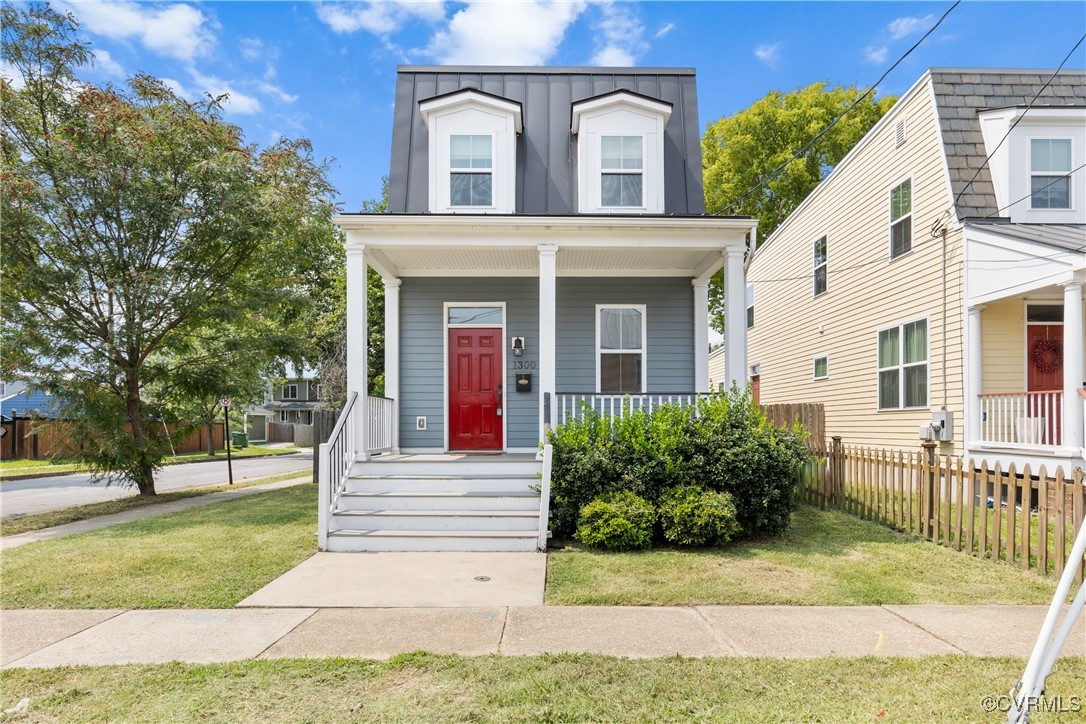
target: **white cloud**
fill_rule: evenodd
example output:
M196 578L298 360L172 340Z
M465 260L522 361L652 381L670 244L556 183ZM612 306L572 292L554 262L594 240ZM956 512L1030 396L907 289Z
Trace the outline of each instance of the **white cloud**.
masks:
M6 61L0 60L0 75L7 79L12 89L17 90L22 90L25 86L25 80L20 70L15 66Z
M658 39L662 38L668 34L677 27L675 23L669 22L664 25L654 34L654 38Z
M352 33L362 29L375 35L386 36L398 30L409 21L417 19L434 22L445 19L444 2L399 2L380 2L339 3L333 2L319 4L316 10L318 18L337 33Z
M57 3L59 10L68 10L78 17L83 27L93 33L117 40L137 40L147 49L157 54L188 62L207 53L215 43L214 29L218 26L197 7L183 3L167 4L143 4L123 0L116 2L77 3L73 2Z
M98 49L94 51L94 68L101 73L109 77L114 77L123 78L125 73L121 65L115 61L109 52L103 49Z
M257 60L263 55L264 49L264 45L262 40L258 38L242 38L240 42L241 50L243 57L249 60Z
M607 66L631 66L635 64L638 57L648 50L648 44L643 40L644 28L633 4L625 3L604 2L599 6L602 16L600 21L594 25L598 35L597 48L591 62L596 65Z
M918 32L931 26L935 19L935 15L927 15L919 18L915 17L906 17L898 18L889 23L887 27L890 32L893 39L897 40Z
M759 60L767 65L771 66L775 65L779 58L780 51L783 46L783 41L779 41L775 43L765 43L757 46L754 50L754 54Z
M873 64L880 64L884 62L888 54L888 48L885 46L867 46L864 50L866 61Z
M518 3L469 2L467 6L455 13L444 30L436 32L425 52L444 64L483 64L538 65L545 63L556 51L569 27L586 8L583 2L548 3L532 0Z
M263 81L256 84L260 91L275 98L284 103L293 103L298 99L297 95L290 94L286 92L279 86L266 81Z
M189 99L206 94L216 97L224 95L229 97L223 102L223 107L227 112L242 115L252 115L258 113L262 110L262 105L256 97L238 91L231 82L212 76L206 76L193 69L188 70L193 78L195 87L186 90L174 81L163 79L167 84L174 83L180 89L175 91Z

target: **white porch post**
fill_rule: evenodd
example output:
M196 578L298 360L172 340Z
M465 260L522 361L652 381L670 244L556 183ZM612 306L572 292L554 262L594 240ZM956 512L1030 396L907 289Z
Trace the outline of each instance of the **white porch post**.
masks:
M555 397L556 387L556 257L558 246L554 244L543 244L538 246L539 258L539 358L540 441L546 441L546 430L555 424L556 401ZM544 414L545 400L549 397L550 404L549 415Z
M400 399L400 338L399 301L401 280L396 278L384 279L385 300L385 337L384 360L385 396L392 399L391 439L392 453L399 453L400 421L399 409Z
M346 252L347 362L346 377L346 389L348 397L353 391L358 394L354 444L355 449L362 458L366 457L366 442L368 438L368 417L367 412L368 348L367 269L364 244L347 245Z
M1076 392L1083 383L1084 352L1083 347L1083 283L1077 280L1063 285L1064 293L1063 364L1063 407L1062 446L1076 450L1083 447L1083 426L1084 422L1083 403Z
M967 415L965 428L966 444L981 441L983 425L980 395L983 391L983 370L981 313L985 305L969 306L966 335L967 375L967 402L966 407Z
M708 281L692 280L694 295L693 303L694 307L694 387L696 392L703 393L709 392L708 349L709 306L708 287Z
M725 358L727 383L729 388L734 384L745 390L747 383L746 324L746 305L744 259L744 249L740 247L728 247L725 252Z

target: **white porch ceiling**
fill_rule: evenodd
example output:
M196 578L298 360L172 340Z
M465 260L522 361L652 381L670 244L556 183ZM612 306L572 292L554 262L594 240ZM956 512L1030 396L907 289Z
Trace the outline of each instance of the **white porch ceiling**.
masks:
M512 249L459 247L385 247L374 249L376 259L397 276L490 276L501 274L512 276L536 276L538 272L538 251L533 248ZM720 259L719 250L687 249L559 248L557 255L557 275L562 276L584 276L602 273L612 276L631 275L696 276Z

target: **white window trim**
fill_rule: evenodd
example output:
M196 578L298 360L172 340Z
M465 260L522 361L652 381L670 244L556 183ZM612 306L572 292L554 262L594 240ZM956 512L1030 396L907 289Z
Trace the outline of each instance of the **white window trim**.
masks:
M280 410L279 413L279 422L282 423L286 423L287 421L287 411L285 410Z
M812 278L812 298L816 298L828 293L828 263L829 253L828 234L822 234L816 237L811 247L812 259L812 264L814 261L815 247L819 241L825 241L825 261L821 264L814 264ZM820 268L826 269L825 280L826 278L825 289L821 292L816 291L816 285L817 273Z
M829 378L829 355L824 353L822 354L816 354L812 361L812 380L824 380ZM822 376L818 376L815 370L815 366L818 360L825 359L826 361L826 374Z
M1028 211L1060 213L1072 212L1076 211L1075 203L1074 184L1075 140L1073 136L1059 135L1026 135L1026 151L1028 156L1027 165L1028 180L1027 184L1028 198ZM1064 174L1049 172L1035 173L1032 168L1032 140L1067 140L1070 144L1070 157L1071 169ZM1068 178L1069 200L1069 207L1059 208L1033 207L1032 179L1036 175L1050 178L1063 177Z
M595 304L595 389L597 394L647 394L647 304ZM600 314L602 309L640 309L642 322L641 339L641 350L602 350L601 345L600 322ZM641 354L641 393L603 393L601 389L601 354L621 354L623 353L633 354L637 353Z
M319 401L323 399L323 384L317 382L316 387L316 399Z
M502 332L502 392L503 396L502 435L503 453L509 450L508 431L508 417L509 389L508 380L509 360L506 352L507 342L507 313L506 302L479 302L445 301L442 308L443 350L442 382L443 388L442 424L443 430L443 452L450 452L449 441L450 420L449 415L449 353L448 342L450 329L463 328L500 328ZM449 324L449 307L500 307L502 311L502 324Z
M619 212L627 211L632 212L644 212L647 208L645 201L646 192L645 185L645 172L647 147L645 134L631 133L619 133L599 133L599 145L597 149L597 172L595 182L599 187L600 210ZM612 137L638 137L641 142L641 167L637 169L603 169L602 158L603 139ZM604 174L635 174L640 175L642 180L641 191L641 203L636 206L609 206L603 204L603 185L602 178Z
M294 383L292 384L284 384L282 390L282 400L298 400L298 385ZM293 387L293 393L288 394L288 391Z
M924 315L881 327L876 330L875 360L876 380L876 407L878 412L893 412L923 410L930 410L931 392L931 324L930 315ZM907 365L902 362L904 351L904 335L903 326L921 321L925 321L926 335L925 365L926 367L925 384L927 404L920 406L904 407L905 393L904 377L903 370L907 367L916 366L921 363L911 363ZM897 366L883 368L879 366L878 355L878 341L880 333L895 328L899 329L899 358ZM883 370L897 369L899 373L899 407L887 408L882 408L879 392L879 375Z
M893 250L893 229L895 224L907 218L912 219L915 205L914 200L916 196L914 178L911 174L891 184L887 192L888 244L889 261L894 261L910 254L914 248L915 224L911 224L910 249L894 257ZM895 220L892 216L892 194L894 190L906 182L910 182L910 211Z
M457 210L474 210L493 211L497 208L495 202L497 191L495 187L495 159L496 143L495 134L491 132L475 132L457 131L448 133L445 144L447 171L446 175L449 191L449 208ZM465 168L453 168L451 154L451 139L455 136L487 136L490 140L490 154L491 166L487 169ZM452 184L451 177L453 173L487 174L491 175L491 205L458 205L452 203Z

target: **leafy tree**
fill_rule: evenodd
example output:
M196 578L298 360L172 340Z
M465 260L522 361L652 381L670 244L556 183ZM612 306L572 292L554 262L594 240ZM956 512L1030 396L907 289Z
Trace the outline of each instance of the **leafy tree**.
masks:
M896 97L868 98L856 103L864 93L856 87L828 87L826 82L818 82L788 93L773 91L746 108L709 124L702 140L706 210L710 214L749 215L759 220L758 237L763 242L783 222L895 103ZM710 287L711 322L718 331L723 332L723 276L718 273ZM817 136L853 104L857 104L822 136ZM792 161L788 159L809 144L809 148Z
M153 474L170 450L163 420L177 416L155 393L185 387L185 374L212 369L229 349L199 343L216 329L274 330L274 340L290 339L289 351L296 356L316 355L297 333L313 323L312 299L326 279L336 240L329 218L332 206L325 167L313 160L308 142L284 140L263 151L245 143L240 130L222 119L222 96L189 103L152 76L136 75L122 88L93 86L79 81L74 72L93 58L73 19L44 5L2 6L4 58L19 76L0 80L3 167L1 212L4 220L3 282L1 286L5 377L28 378L63 399L79 454L102 478L136 486L141 494L154 495Z

